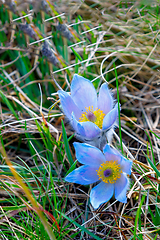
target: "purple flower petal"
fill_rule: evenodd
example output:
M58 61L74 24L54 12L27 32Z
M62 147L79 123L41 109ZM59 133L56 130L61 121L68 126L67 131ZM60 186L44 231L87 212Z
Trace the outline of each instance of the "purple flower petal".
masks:
M104 156L102 152L97 148L87 144L83 143L74 142L73 144L75 148L76 153L76 157L80 163L88 165L94 167L98 169L101 164L106 161Z
M107 144L106 144L103 150L103 152L107 161L109 161L114 160L114 161L118 160L118 162L121 166L122 172L124 172L130 175L131 173L131 171L132 161L128 160L122 156L122 154L117 151L118 150L112 148Z
M103 153L107 153L106 152L110 154L118 155L122 155L118 152L118 150L113 148L108 144L106 144L103 149Z
M86 107L93 106L93 108L94 110L97 106L97 94L95 89L93 85L89 80L82 77L76 74L75 74L71 83L71 94L72 98L81 111L81 112L85 112L86 111Z
M121 159L122 155L115 149L111 148L108 144L106 144L103 150L103 152L107 161L111 161L111 160L115 161L118 160L119 165L121 163Z
M110 112L112 110L113 106L113 98L109 89L108 90L108 86L107 83L106 83L102 84L102 85L99 92L98 103L98 107L101 111L102 109L105 114L106 114Z
M85 165L83 166L82 166L74 170L66 176L65 181L70 182L76 183L78 184L87 185L95 182L98 181L99 178L97 174L96 168L89 166Z
M103 122L102 130L106 130L110 128L115 122L117 120L118 114L118 104L116 104L113 110L112 110L104 117Z
M72 112L71 116L72 116L71 122L72 126L77 133L81 132L83 136L84 134L85 136L85 131L83 127L81 125L79 121L77 121L75 116L73 112Z
M73 113L72 114L72 125L76 132L81 135L89 139L96 137L101 131L99 127L95 124L91 122L87 121L89 122L78 122L75 117Z
M98 134L100 134L101 131L99 127L95 124L91 122L83 122L79 124L84 128L85 132L85 137L89 139L95 138ZM82 131L78 132L82 135Z
M114 184L106 183L102 182L97 185L97 186L92 189L90 195L90 199L91 203L95 209L99 207L101 204L106 202L112 197L114 189Z
M77 106L74 102L70 95L67 92L60 90L59 89L58 94L60 99L64 114L70 119L71 119L71 115L73 111L74 113L76 118L79 119L81 115L81 112Z
M128 179L122 172L121 177L121 178L117 180L117 182L115 184L115 198L119 201L123 203L126 203L127 201L127 199L126 195L127 189L129 184Z
M124 172L130 175L131 173L132 161L128 160L122 156L121 159L120 166L121 164L122 172Z

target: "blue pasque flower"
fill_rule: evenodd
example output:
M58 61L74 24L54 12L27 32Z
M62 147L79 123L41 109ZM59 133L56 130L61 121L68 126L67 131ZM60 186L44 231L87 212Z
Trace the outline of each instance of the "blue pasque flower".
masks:
M98 97L97 99L97 94L95 89L93 85L89 80L84 78L81 76L75 74L71 83L71 95L63 90L59 90L58 92L62 108L64 113L70 121L73 128L76 132L80 139L84 141L89 141L94 139L105 133L113 127L117 119L118 113L118 107L117 103L114 107L114 100L110 91L108 87L107 83L102 84L101 88L100 88ZM91 144L94 145L96 144Z
M123 157L118 151L112 148L108 144L103 148L103 153L97 148L93 146L89 145L85 143L79 143L75 142L74 145L78 161L84 165L76 169L69 173L65 179L68 182L78 183L79 184L86 185L94 183L100 180L100 183L94 187L91 191L90 195L90 199L91 203L96 210L99 206L103 203L108 201L114 194L116 199L121 202L126 203L127 201L126 193L129 183L127 176L127 174L131 175L131 170L132 162Z

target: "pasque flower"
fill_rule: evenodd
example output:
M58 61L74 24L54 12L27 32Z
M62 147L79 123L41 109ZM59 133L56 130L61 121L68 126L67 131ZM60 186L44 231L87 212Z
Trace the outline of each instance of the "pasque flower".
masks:
M68 182L78 183L79 184L86 185L94 183L100 181L91 191L90 195L90 199L91 203L96 210L101 204L106 202L114 195L117 200L123 203L127 202L126 192L129 184L129 181L126 174L131 174L131 170L132 162L123 157L118 151L112 148L107 144L104 146L103 152L97 148L93 146L89 145L85 143L79 143L75 142L74 145L76 153L77 158L80 163L84 164L67 175L65 179Z
M111 129L114 125L117 119L118 113L118 107L117 103L114 107L114 100L110 91L108 87L107 83L103 83L100 88L98 97L97 99L97 94L95 89L92 83L87 79L81 76L75 74L71 83L71 95L63 90L59 90L58 92L62 108L64 113L69 120L73 128L76 132L82 139L83 141L90 140L95 138L101 134Z

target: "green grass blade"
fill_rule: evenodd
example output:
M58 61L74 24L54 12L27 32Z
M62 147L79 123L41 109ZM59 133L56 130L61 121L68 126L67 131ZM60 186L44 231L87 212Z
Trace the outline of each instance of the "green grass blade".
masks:
M160 139L160 137L152 131L150 129L149 131L153 134L154 134L156 138Z
M81 61L83 60L79 54L75 51L73 47L71 47L71 49L77 58Z
M160 173L158 169L156 167L148 157L144 152L143 153L146 157L149 163L159 177L160 177Z
M150 144L152 155L155 166L156 164L155 157L154 156L153 149L151 141L149 134L145 131L146 135L147 134Z
M145 195L143 195L140 203L138 208L135 220L134 234L134 238L132 239L136 240L137 237L136 233L137 229L138 219L140 218L141 212L141 208L143 203L145 199Z
M76 226L86 233L92 237L97 240L101 240L101 238L100 238L94 234L84 227L79 224L75 221L71 219L64 214L58 211L58 213L68 220L69 221L71 222Z
M69 146L67 136L64 125L63 120L61 122L62 126L62 130L64 143L66 152L70 165L72 165L74 163L73 160Z
M67 171L66 176L76 168L76 165L77 161L75 161L71 166L69 170Z
M0 95L3 101L5 102L9 109L13 114L16 118L18 120L19 120L18 116L10 103L6 97L0 89Z

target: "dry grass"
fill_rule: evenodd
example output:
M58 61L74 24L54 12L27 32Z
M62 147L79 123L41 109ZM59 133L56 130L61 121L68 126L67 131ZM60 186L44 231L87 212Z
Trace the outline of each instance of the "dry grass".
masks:
M61 237L56 229L55 232L57 239L96 239L96 235L101 239L159 239L158 233L160 222L153 220L160 218L160 212L159 208L160 196L159 179L152 164L159 170L160 166L160 108L160 83L159 72L160 68L159 21L159 5L155 1L144 6L138 2L100 1L84 1L72 16L68 17L71 8L64 8L64 4L58 6L47 14L42 11L37 13L29 12L27 3L24 10L26 14L32 13L28 18L23 18L24 14L19 6L17 14L9 10L10 5L1 6L1 37L0 51L1 55L0 76L1 80L0 92L1 100L0 104L1 124L1 141L7 153L9 159L20 168L20 176L25 177L24 182L32 189L32 193L40 204L55 217L61 229ZM97 89L103 81L107 81L116 98L116 79L115 70L118 74L119 90L121 106L122 141L125 155L134 162L131 180L131 188L128 192L128 204L123 204L112 200L95 211L89 203L89 194L91 187L65 183L63 179L70 166L65 150L62 137L61 124L62 114L58 106L58 97L56 93L60 87L68 91L73 74L77 72L93 81ZM21 205L22 211L27 212L29 222L29 216L36 218L34 214L26 210L26 205L31 203L23 195L23 189L19 190L17 180L12 177L5 163L3 156L0 157L2 166L0 178L1 205L3 210L1 214L1 231L8 227L12 233L6 234L6 239L23 239L19 232L23 233L24 239L35 239L25 231L25 226L21 225L22 229L18 230L18 224L21 220L19 207L13 211L13 198L17 198L15 206ZM42 56L43 40L48 37L56 62L55 66L51 63L49 57ZM72 39L67 39L56 30L56 25L63 22L68 25ZM25 20L32 25L34 37L30 37L19 29L19 24L25 24ZM118 136L118 130L116 130L112 144L119 149L121 140ZM75 161L74 150L72 146L73 139L69 142L72 156ZM56 17L56 11L60 14L65 10L66 14L62 18ZM67 137L71 136L70 126L66 124ZM43 239L37 232L36 239ZM88 235L87 228L95 237ZM46 21L51 17L55 17L53 21ZM49 219L50 226L55 222ZM4 239L5 232L0 238ZM19 21L14 19L22 17ZM22 169L28 172L23 173ZM13 221L12 217L18 220Z

